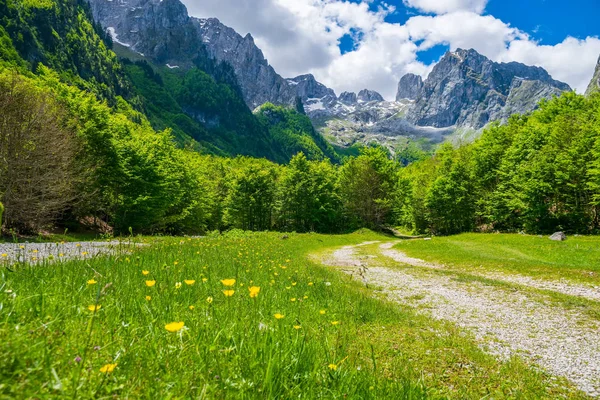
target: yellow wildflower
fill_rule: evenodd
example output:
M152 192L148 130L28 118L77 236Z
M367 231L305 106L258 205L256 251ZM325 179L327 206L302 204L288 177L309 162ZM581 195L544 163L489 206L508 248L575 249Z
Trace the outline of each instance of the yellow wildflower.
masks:
M330 370L335 371L336 371L338 367L337 365L332 363L333 364L329 364L329 366L328 366Z
M223 279L225 280L221 280L221 282L224 286L229 287L231 287L235 285L236 281L235 279Z
M250 297L252 298L256 298L261 290L260 287L254 286L247 288L249 289Z
M7 256L8 258L8 254L4 253L3 252L2 257L6 258Z
M299 330L301 329L301 326L299 325L294 325L294 327L293 325L294 329Z
M152 297L151 299L151 296L147 296L145 297L146 301L151 301Z
M233 290L223 290L223 294L227 297L230 297L234 295L235 291Z
M175 285L176 290L177 289L180 289L182 285L182 284L181 282L177 282Z
M208 278L202 278L202 282L207 282L208 280Z
M146 270L143 270L142 273L145 277L146 276L150 274L150 271Z
M93 279L89 280L87 282L88 285L93 285L97 283L97 281Z
M213 301L213 297L207 297L206 302L207 300L207 303L211 304Z
M189 307L190 310L194 310L195 308L196 307L192 305L190 306Z
M309 282L308 285L308 286L312 286L315 284L313 282Z
M184 283L189 286L190 286L194 285L196 281L194 280L184 280Z
M165 324L165 329L168 331L173 333L176 332L180 331L184 326L184 322L174 322L166 325Z
M296 298L291 298L290 300L291 302L295 302L296 300Z
M332 321L331 324L335 326L335 325L339 325L340 323L340 321Z
M146 286L151 287L155 286L156 282L155 280L150 280L152 281L147 281L145 282Z
M275 314L274 315L275 319L278 319L279 320L284 318L285 316L283 314L277 313Z
M102 305L90 305L89 307L88 305L88 310L92 312L96 312L96 311L100 310L101 306Z
M103 373L110 373L114 371L114 370L117 366L116 362L115 364L107 364L102 367L99 371Z
M321 310L318 312L322 315L326 314L326 311L325 310Z

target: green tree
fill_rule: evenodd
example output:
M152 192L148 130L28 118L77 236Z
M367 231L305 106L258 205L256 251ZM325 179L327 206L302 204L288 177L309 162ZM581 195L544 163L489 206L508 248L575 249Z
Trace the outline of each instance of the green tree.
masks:
M273 212L275 201L277 173L275 167L267 161L240 158L236 160L237 168L232 168L227 175L226 180L229 184L227 196L225 200L224 222L230 226L245 230L262 231L271 229L273 221Z
M447 235L470 231L474 228L475 218L475 204L474 189L468 163L468 150L464 149L457 153L451 152L447 153L442 161L442 170L440 174L430 187L425 200L431 233Z
M393 222L392 218L393 214L395 188L397 183L397 164L390 160L386 151L380 148L367 148L362 150L361 155L355 158L351 158L340 168L339 180L340 195L346 217L356 226L364 226L369 228L378 229Z
M339 226L338 220L340 205L336 184L337 176L335 167L328 161L308 161L304 153L298 153L290 162L283 172L280 180L278 198L278 210L279 228L301 232L316 231L326 232L336 230Z

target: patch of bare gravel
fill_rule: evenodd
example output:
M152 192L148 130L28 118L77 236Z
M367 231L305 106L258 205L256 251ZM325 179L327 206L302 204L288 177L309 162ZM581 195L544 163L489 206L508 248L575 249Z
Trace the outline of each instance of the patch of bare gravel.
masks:
M505 273L469 271L469 274L489 279L498 280L539 289L552 291L572 296L581 297L589 300L600 301L600 287L593 285L578 284L564 280L545 280L517 274L510 275ZM392 248L395 243L385 243L380 246L381 254L392 259L397 262L413 266L434 269L452 270L442 265L431 263L424 260L410 257L400 251Z
M593 325L580 314L540 303L521 293L516 293L474 282L457 282L450 277L422 270L417 271L397 270L369 264L369 259L358 256L355 247L349 246L333 253L327 264L344 267L344 272L354 274L359 269L364 280L381 288L392 301L415 306L419 310L436 318L450 321L472 332L488 351L502 358L518 355L528 358L552 374L565 377L590 396L600 397L600 329ZM383 253L391 249L392 245L384 244L380 249Z
M128 242L111 241L109 242L78 242L56 243L0 243L0 263L12 264L16 262L26 262L36 264L46 261L63 261L73 259L87 259L99 256L114 254L120 250L124 250L141 245Z

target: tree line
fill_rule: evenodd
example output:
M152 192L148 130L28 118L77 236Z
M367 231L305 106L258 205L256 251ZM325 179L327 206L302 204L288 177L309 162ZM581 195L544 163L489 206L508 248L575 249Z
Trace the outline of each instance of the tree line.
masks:
M224 158L177 147L169 130L156 132L144 116L122 99L112 108L92 94L66 84L51 70L41 66L37 75L28 77L10 72L0 73L0 200L4 205L4 231L34 232L54 226L73 227L81 223L114 228L114 232L173 233L196 233L226 229L337 232L363 227L378 229L400 225L416 233L451 234L470 231L549 232L556 230L583 233L599 231L600 182L600 95L587 98L571 93L541 103L539 109L528 116L515 116L505 125L493 125L474 143L462 146L442 145L432 157L406 165L381 148L364 148L359 156L347 158L339 165L326 160L311 160L300 152L286 166L250 157Z

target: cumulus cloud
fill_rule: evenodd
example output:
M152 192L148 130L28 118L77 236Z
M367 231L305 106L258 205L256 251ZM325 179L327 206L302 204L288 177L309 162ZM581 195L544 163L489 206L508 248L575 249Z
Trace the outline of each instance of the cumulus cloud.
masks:
M488 0L403 0L404 4L409 7L415 8L424 12L429 13L442 14L457 11L470 11L478 13L482 13L487 5Z
M343 91L358 91L365 88L376 90L389 99L394 99L398 80L406 73L411 72L425 77L434 65L426 65L419 61L418 53L440 45L456 48L473 48L495 61L516 61L545 68L557 79L566 82L579 91L584 91L592 75L600 50L600 39L591 37L581 40L570 38L553 46L540 45L525 33L490 15L482 15L488 0L403 0L404 4L433 15L416 15L403 24L387 23L386 18L396 11L394 7L384 2L374 9L372 0L366 0L359 3L340 0L183 0L192 16L216 17L243 35L250 32L269 61L282 76L291 77L312 72L319 80L339 93ZM340 39L350 34L355 40L355 49L343 55L339 48Z

